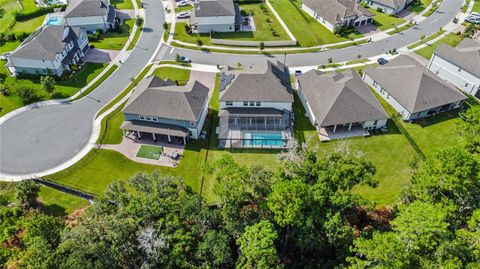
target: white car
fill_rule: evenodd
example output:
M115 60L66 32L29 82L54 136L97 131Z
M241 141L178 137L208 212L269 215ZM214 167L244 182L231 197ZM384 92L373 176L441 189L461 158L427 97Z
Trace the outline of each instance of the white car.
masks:
M480 24L480 17L470 16L466 18L465 21L470 23L479 24Z
M178 19L186 18L190 18L190 13L188 12L181 12L177 14L176 17Z
M190 4L186 1L181 1L177 3L177 7L182 7L187 6Z

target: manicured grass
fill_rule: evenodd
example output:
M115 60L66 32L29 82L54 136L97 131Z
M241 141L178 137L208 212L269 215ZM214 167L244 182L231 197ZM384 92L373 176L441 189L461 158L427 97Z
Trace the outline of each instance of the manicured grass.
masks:
M369 59L355 59L357 60L352 60L348 62L347 61L345 65L351 65L355 64L364 63L369 61Z
M212 45L210 41L210 35L208 34L195 34L189 35L185 30L185 26L188 23L184 22L176 22L175 27L174 35L174 39L185 42L193 44L197 44L198 39L199 40L201 41L203 45ZM167 36L168 38L168 33Z
M156 75L163 79L170 79L179 83L179 85L183 85L187 83L189 79L190 75L190 70L171 67L161 67L159 68L158 68L153 71L153 75Z
M132 0L111 0L110 3L112 5L113 5L118 9L134 9L133 5Z
M404 127L415 141L422 151L427 157L433 156L438 151L449 147L462 145L463 141L460 132L460 127L465 123L458 115L458 110L451 111L445 112L438 115L417 120L413 123L401 122Z
M406 22L406 20L392 16L386 13L380 12L372 8L369 8L369 11L373 13L375 15L374 19L374 23L377 27L383 31L394 27L404 23Z
M169 22L167 25L167 29L164 29L163 39L165 43L167 41L169 37L169 33L171 25Z
M117 32L113 30L101 35L99 41L90 41L89 43L97 48L103 49L116 50L121 50L129 38L130 32L133 27L134 19L127 19L129 20L124 20L124 24L120 26L122 32Z
M462 12L465 13L467 12L469 5L471 0L466 0L464 5L462 7Z
M387 34L392 35L402 32L414 26L414 24L413 23L409 23L401 27L398 27L394 29L393 30L388 32Z
M83 94L78 96L74 99L72 101L78 100L79 99L86 95L87 95L94 90L110 76L118 67L117 65L112 65L103 75L90 86L82 92Z
M474 6L472 12L480 13L480 0L473 0L475 1Z
M36 11L36 10L40 8L38 8L35 2L35 0L20 0L21 4L22 4L23 8L22 12L24 13L28 13Z
M417 47L430 41L438 37L446 31L444 30L440 30L440 31L427 37L422 40L408 46L409 50L410 49Z
M417 14L421 13L426 8L431 4L432 0L420 0L418 5L412 6L408 10Z
M0 0L0 8L4 10L3 14L0 18L0 33L5 33L9 32L11 28L15 23L15 18L14 14L16 11L20 11L20 7L17 3L16 0Z
M461 42L463 38L455 33L450 33L443 38L437 41L432 44L427 45L426 47L416 51L416 53L425 58L429 60L438 46L442 44L447 44L453 47L455 47Z
M188 5L188 6L179 7L175 8L175 12L178 13L180 12L189 11L193 9L193 6L192 5Z
M111 113L102 119L102 125L100 134L96 144L120 144L123 138L123 134L120 128L121 125L125 119L123 113L120 111L124 108L125 103L121 105Z
M137 27L133 37L127 49L127 50L131 50L135 47L137 42L140 37L141 34L143 30L143 26L139 26L141 27Z
M252 32L244 32L222 33L215 34L213 37L215 38L237 40L250 40L261 41L284 40L290 40L290 39L287 33L280 24L272 12L264 2L260 4L244 4L240 5L240 9L244 10L248 13L253 15L256 31Z
M273 7L285 23L297 40L300 46L305 47L341 42L349 40L347 38L336 36L312 17L304 12L300 7L301 3L299 0L295 0L292 2L289 0L276 0L270 2ZM362 36L359 32L354 32L356 39Z
M136 156L137 157L142 158L146 158L151 159L158 160L162 152L162 148L157 146L143 145L142 144Z
M159 65L166 64L176 65L181 66L190 67L192 66L191 63L180 62L174 61L165 60L163 61L159 61L158 63Z
M440 4L443 0L438 0L438 1L434 3L431 9L426 12L423 16L426 17L428 17L434 13L438 8Z
M352 42L347 43L338 45L330 46L327 48L332 50L335 49L340 49L349 47L363 44L368 43L368 40L363 39L363 40Z
M24 32L27 33L31 33L39 27L41 26L46 16L47 15L43 15L24 21L19 22L21 21L16 22L14 26L11 30L11 32L18 33Z

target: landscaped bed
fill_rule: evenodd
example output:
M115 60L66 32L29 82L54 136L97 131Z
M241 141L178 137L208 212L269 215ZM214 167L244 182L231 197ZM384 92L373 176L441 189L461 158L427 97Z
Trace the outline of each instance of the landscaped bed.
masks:
M141 145L141 146L136 156L136 157L157 160L159 159L162 152L162 147L146 145Z

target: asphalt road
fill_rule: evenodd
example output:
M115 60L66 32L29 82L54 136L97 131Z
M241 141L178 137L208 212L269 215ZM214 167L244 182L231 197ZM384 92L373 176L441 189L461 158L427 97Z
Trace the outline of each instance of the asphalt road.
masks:
M137 76L155 53L163 33L163 7L160 0L143 0L146 14L145 26L140 39L129 58L99 87L88 97L69 104L56 105L48 106L24 112L12 118L0 125L0 172L8 174L27 174L39 172L55 167L72 158L87 144L92 130L94 116L99 110L123 90L130 82L130 78Z
M155 52L163 33L163 6L159 0L144 0L144 5L146 14L145 29L136 47L127 61L88 97L74 103L49 106L21 113L0 125L0 174L24 175L38 173L58 166L75 156L87 144L91 134L94 116L100 109L122 91L130 82L130 78L139 74L141 70L148 62ZM355 47L323 52L300 54L294 54L286 56L286 63L291 66L305 66L325 64L330 57L336 62L356 59L358 55L369 57L381 54L391 49L398 48L417 41L421 34L429 35L439 30L439 28L447 24L457 15L462 4L462 0L445 0L438 11L415 27L384 40ZM261 63L267 59L284 61L284 55L242 55L215 53L208 53L196 50L190 50L177 48L173 49L164 45L156 59L174 59L176 53L189 57L196 63L205 64L236 65L239 61L243 66Z

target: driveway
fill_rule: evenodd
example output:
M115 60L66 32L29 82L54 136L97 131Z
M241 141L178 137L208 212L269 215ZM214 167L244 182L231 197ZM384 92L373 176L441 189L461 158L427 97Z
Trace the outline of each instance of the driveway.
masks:
M116 56L120 52L117 50L108 50L93 48L91 48L84 57L83 61L85 62L102 63L108 63L112 61Z

